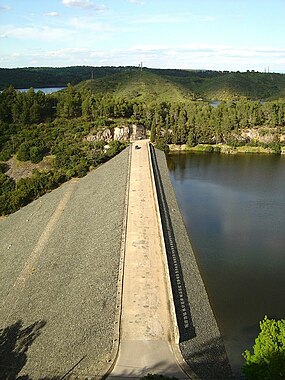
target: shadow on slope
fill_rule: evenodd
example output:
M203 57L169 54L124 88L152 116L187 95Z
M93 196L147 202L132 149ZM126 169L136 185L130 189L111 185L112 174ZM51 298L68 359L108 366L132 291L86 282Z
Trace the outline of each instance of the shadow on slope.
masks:
M22 375L18 376L25 365L27 361L27 352L35 340L41 333L42 328L46 325L46 321L38 321L24 328L22 320L18 320L17 322L7 327L0 329L0 380L32 380L28 375ZM44 377L40 380L59 380L59 377Z
M184 358L192 370L198 375L201 380L214 379L234 379L225 351L223 342L222 338L214 338L206 342L202 345L198 347L192 347L191 353L187 353L187 345L184 349L183 344L184 343L180 343L180 347L183 354Z

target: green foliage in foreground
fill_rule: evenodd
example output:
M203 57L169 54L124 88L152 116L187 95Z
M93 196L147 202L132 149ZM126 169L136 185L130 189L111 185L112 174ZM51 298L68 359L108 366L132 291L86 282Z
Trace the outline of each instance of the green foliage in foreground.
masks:
M260 322L260 332L253 347L253 354L248 349L242 354L245 359L245 363L243 367L243 371L247 379L257 380L266 380L285 379L285 320L283 319L279 320L269 319L265 316L264 320Z

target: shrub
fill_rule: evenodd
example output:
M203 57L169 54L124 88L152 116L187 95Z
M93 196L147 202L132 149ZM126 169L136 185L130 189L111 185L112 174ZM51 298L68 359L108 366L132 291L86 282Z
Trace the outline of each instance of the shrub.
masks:
M9 192L15 188L15 181L11 178L2 173L0 173L0 194L4 193Z
M9 168L7 164L5 163L1 163L0 161L0 173L5 173Z
M17 152L16 157L19 161L28 161L30 158L30 148L29 144L25 143L22 143L19 148Z
M8 161L12 156L12 151L8 146L7 148L5 147L0 153L0 160L3 161Z
M214 146L213 149L214 152L219 153L221 152L221 147L219 146Z
M155 145L155 147L165 152L165 153L169 153L169 148L168 144L164 141L160 140L159 139Z
M42 149L36 146L32 146L29 151L30 159L32 163L38 163L42 160L44 155Z
M254 379L265 380L280 379L285 377L285 319L279 320L269 319L265 316L264 320L260 322L260 332L258 336L255 340L255 343L253 347L253 354L248 350L244 351L242 354L246 361L242 369L247 379Z

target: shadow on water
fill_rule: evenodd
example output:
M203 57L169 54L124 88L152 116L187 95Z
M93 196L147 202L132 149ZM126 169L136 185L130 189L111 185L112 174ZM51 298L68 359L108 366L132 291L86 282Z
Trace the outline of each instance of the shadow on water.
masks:
M24 328L22 320L18 320L17 322L7 327L0 329L0 380L31 380L28 374L18 376L25 365L27 361L27 352L35 340L41 333L42 328L46 325L46 321L38 321ZM61 377L44 377L39 380L59 380Z

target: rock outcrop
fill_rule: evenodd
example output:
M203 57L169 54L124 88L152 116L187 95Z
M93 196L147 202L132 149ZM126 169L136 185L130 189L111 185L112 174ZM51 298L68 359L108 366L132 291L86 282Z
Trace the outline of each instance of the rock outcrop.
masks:
M102 129L98 130L95 134L91 134L86 137L86 141L93 141L95 142L100 141L104 141L108 143L113 140L125 141L132 140L130 141L146 138L146 128L142 125L132 124L130 125L124 125L111 128Z

